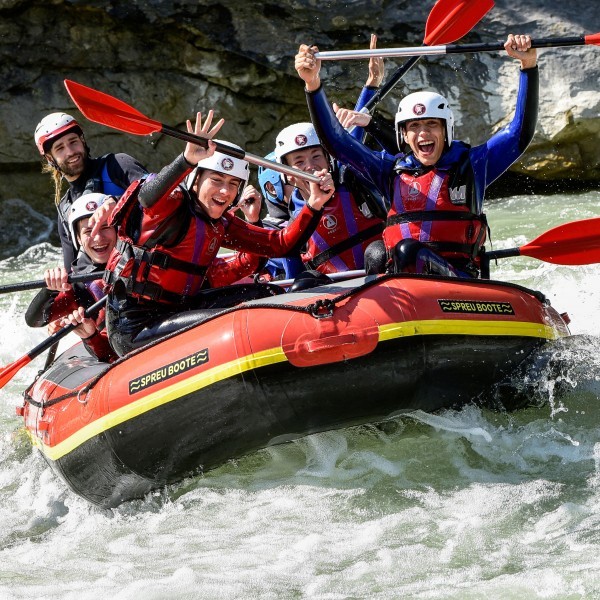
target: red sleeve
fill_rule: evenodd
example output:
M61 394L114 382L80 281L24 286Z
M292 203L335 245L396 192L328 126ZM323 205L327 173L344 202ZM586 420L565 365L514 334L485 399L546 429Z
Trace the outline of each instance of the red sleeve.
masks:
M251 275L257 271L261 266L263 260L260 256L246 252L241 252L229 257L216 257L213 261L207 273L207 279L212 288L221 287L232 284L247 276Z
M184 196L181 188L177 187L168 194L160 198L156 203L149 207L144 207L143 210L145 216L153 220L162 220L176 211L184 200Z
M281 257L291 254L300 252L300 248L306 243L319 223L322 211L314 211L305 205L297 216L286 228L279 230L266 229L252 225L230 213L227 214L225 235L221 246L235 250L242 250L269 257Z
M99 361L106 362L112 362L118 358L118 356L109 344L107 332L104 328L102 331L98 331L91 337L86 340L83 340L88 351L97 357Z
M71 313L79 307L73 289L59 293L54 300L50 308L48 323L51 322L64 316Z

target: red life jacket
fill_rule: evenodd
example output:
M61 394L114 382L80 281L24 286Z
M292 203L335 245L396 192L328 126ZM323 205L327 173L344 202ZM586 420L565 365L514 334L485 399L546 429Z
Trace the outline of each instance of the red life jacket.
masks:
M448 186L449 178L448 172L440 169L432 169L421 175L414 175L404 172L395 178L393 199L383 236L386 249L391 250L402 240L411 238L422 242L443 257L450 260L454 258L472 261L478 264L478 254L485 240L486 234L486 223L485 216L472 213L466 206L463 198L451 199Z
M336 191L334 195L324 207L322 216L316 229L308 240L306 252L302 254L302 258L308 268L317 270L323 273L333 273L364 268L364 253L366 248L371 242L381 238L383 223L379 218L371 216L365 216L358 206L352 194L346 189L342 187Z
M178 203L178 207L170 214L162 215L157 210L150 215L141 210L137 198L141 182L127 189L116 208L113 223L118 224L119 239L106 267L105 280L114 285L117 281L121 281L128 296L169 304L180 304L198 293L204 282L207 270L219 250L225 229L222 221L210 221L193 212L182 188L177 188L168 197L168 203Z

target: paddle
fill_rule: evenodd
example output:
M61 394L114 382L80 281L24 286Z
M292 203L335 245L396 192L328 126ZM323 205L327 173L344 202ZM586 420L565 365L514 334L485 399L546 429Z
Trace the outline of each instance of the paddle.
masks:
M375 49L321 52L316 53L315 57L322 60L340 60L359 59L377 57L391 57L414 56L483 52L504 50L504 41L495 43L480 43L456 45L446 45L414 47L383 49ZM547 38L532 40L531 48L565 47L587 45L600 45L600 32L592 35L571 37Z
M74 324L70 324L50 336L16 361L4 368L0 372L0 389L2 389L18 372L35 358L50 348L61 339L76 328ZM98 310L102 308L106 301L106 297L104 297L84 311L85 316L89 317L95 314Z
M426 23L424 43L427 47L435 44L449 44L466 35L491 9L494 5L494 0L438 0L431 10ZM394 72L381 88L380 87L360 111L368 114L386 96L413 66L417 63L421 56L413 56ZM320 58L323 53L317 53Z
M600 216L589 219L571 222L554 227L523 246L515 248L486 252L486 258L491 259L520 256L527 256L551 263L565 265L582 265L600 263Z
M46 287L46 282L43 280L33 280L28 282L9 284L0 287L0 294L37 289ZM103 271L95 272L77 275L71 275L67 278L69 283L85 283L102 277Z
M64 84L69 94L83 115L90 120L124 132L136 135L150 135L154 133L160 133L202 146L206 148L209 139L176 129L149 118L134 108L122 101L107 94L70 80L65 80ZM228 145L215 141L218 151L229 156L246 160L250 163L267 168L315 183L319 183L319 178L311 174L268 159L239 150Z

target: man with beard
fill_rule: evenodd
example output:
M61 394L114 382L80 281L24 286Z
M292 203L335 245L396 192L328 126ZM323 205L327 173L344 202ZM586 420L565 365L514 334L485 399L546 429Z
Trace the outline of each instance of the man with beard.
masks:
M100 193L113 197L103 204L102 210L106 213L110 213L116 201L130 184L146 175L147 171L139 162L129 155L121 153L115 154L111 153L92 159L81 127L73 117L65 113L52 113L43 118L37 126L35 132L35 143L43 159L43 172L51 173L55 186L55 202L58 212L58 231L61 242L65 269L69 272L76 255L76 245L69 232L68 219L71 206L84 193ZM63 179L67 181L69 188L61 199Z

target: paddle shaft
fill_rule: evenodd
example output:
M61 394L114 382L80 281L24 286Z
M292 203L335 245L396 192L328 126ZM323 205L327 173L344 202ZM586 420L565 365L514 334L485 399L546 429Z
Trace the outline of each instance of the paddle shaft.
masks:
M485 52L504 50L504 42L491 43L456 44L384 49L372 49L340 51L318 52L314 56L321 60L344 60L395 57L411 57L432 55ZM531 48L540 48L576 46L598 43L588 41L594 36L574 36L576 37L553 38L545 38L532 41Z
M50 348L51 348L54 343L59 341L75 329L78 325L69 324L53 334L43 341L26 354L31 360L38 356ZM84 311L84 317L89 318L93 316L103 307L107 300L107 296L105 296Z
M274 170L285 174L291 176L303 179L315 183L319 183L320 179L314 175L262 157L232 147L214 140L217 147L216 150L226 155L245 160L252 164ZM208 139L197 135L179 130L163 124L161 124L161 132L167 135L181 140L199 145L205 148L208 146Z
M0 294L38 289L46 287L46 283L45 280L34 280L29 282L9 284L0 287ZM85 283L102 277L103 271L96 272L77 275L70 275L68 279L68 283Z
M16 361L0 370L0 389L2 389L18 372L35 358L44 352L50 349L62 339L76 328L76 325L70 324L50 336ZM106 303L107 297L105 296L87 309L84 314L88 318L94 315Z
M432 9L426 23L424 44L428 45L439 44L449 44L466 35L491 9L494 5L493 0L464 0L460 2L453 0L438 0ZM388 80L375 93L360 111L370 114L373 108L382 101L411 68L419 61L420 55L411 58L392 73Z
M491 251L485 253L485 258L489 260L493 260L497 259L515 257L521 256L521 249L518 247L514 247L516 248L503 249Z
M372 109L382 101L411 68L420 60L421 56L413 56L394 72L384 85L380 87L361 109L361 112L370 113Z

